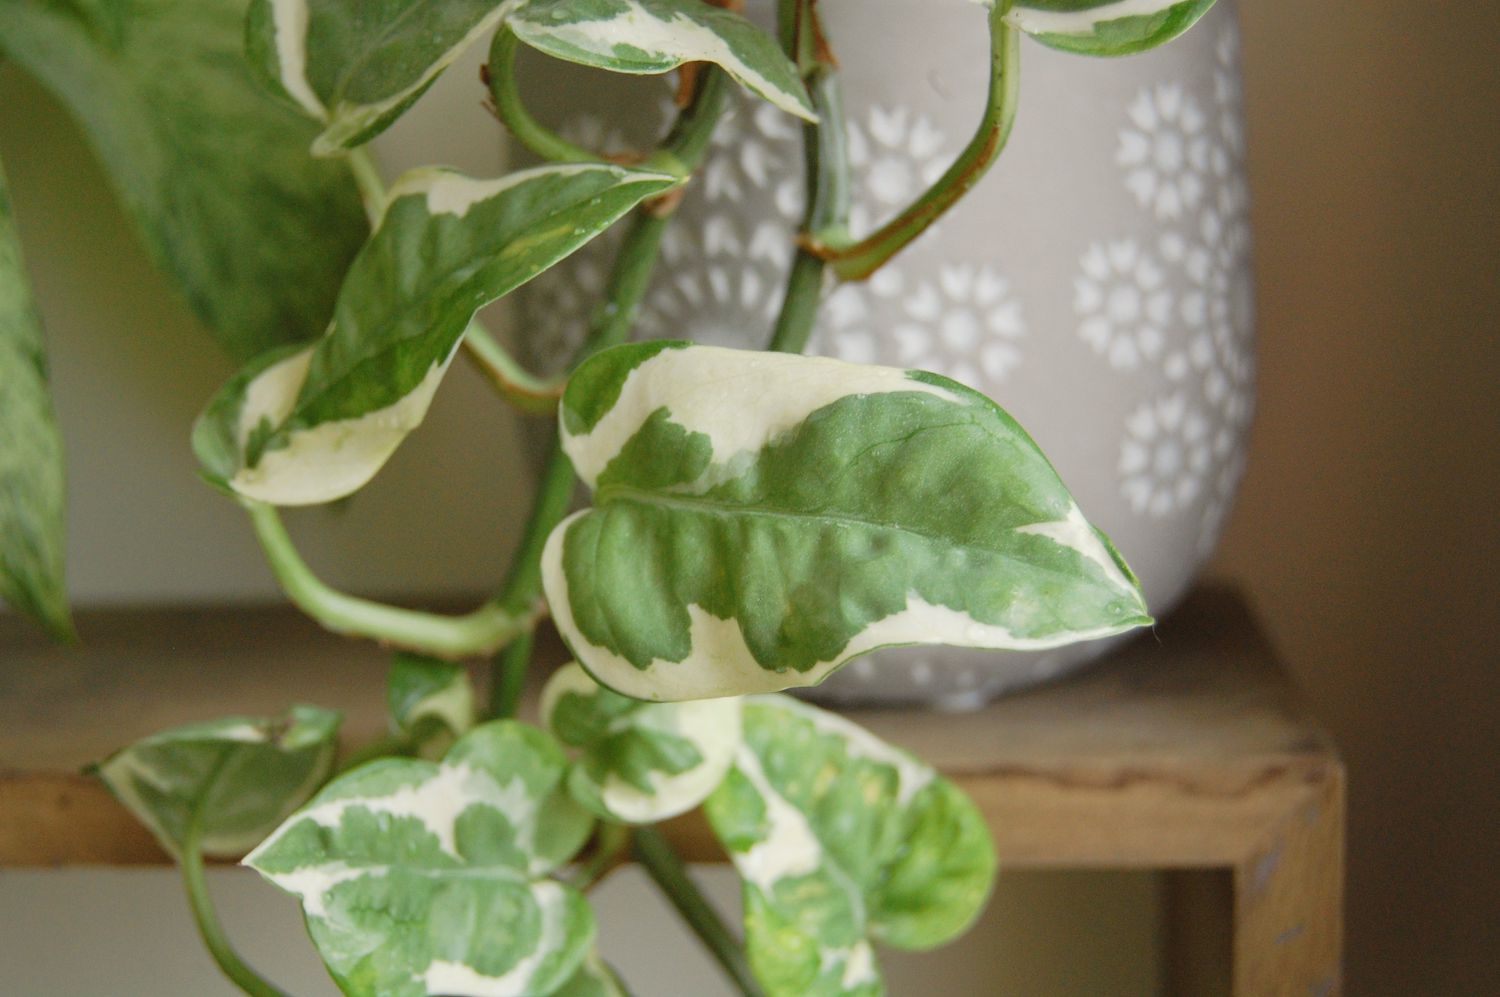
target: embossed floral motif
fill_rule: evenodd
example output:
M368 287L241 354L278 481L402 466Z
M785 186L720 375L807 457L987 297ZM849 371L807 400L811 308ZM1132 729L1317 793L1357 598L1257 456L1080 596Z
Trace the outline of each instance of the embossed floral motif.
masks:
M1143 404L1128 417L1119 460L1123 494L1135 512L1159 518L1186 507L1199 498L1212 465L1208 421L1191 406L1181 392Z
M1131 126L1121 131L1116 161L1126 169L1127 187L1142 206L1151 209L1159 219L1177 219L1198 205L1203 198L1211 153L1206 117L1196 99L1176 83L1165 83L1142 90L1127 109Z
M1080 260L1081 273L1075 280L1074 307L1080 318L1078 335L1117 369L1132 370L1160 356L1166 343L1165 326L1171 321L1173 297L1161 265L1132 239L1093 244Z

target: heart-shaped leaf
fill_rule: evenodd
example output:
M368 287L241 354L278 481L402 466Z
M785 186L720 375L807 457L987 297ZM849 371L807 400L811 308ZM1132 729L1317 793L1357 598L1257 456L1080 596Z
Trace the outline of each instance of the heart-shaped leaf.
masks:
M940 376L821 359L657 342L616 347L587 361L570 380L561 408L563 445L585 483L595 490L595 506L565 520L550 536L542 562L551 615L581 664L602 683L635 699L683 700L813 685L855 655L893 644L932 643L1033 650L1113 634L1150 622L1138 587L1105 537L1089 525L1039 448L1010 417L986 397Z
M984 906L996 871L995 851L983 818L963 792L911 756L844 719L781 695L749 698L744 705L744 740L729 776L706 803L707 816L743 879L747 955L768 996L879 995L884 990L871 943L925 950L961 935Z
M525 43L556 58L621 73L661 74L690 61L715 63L746 88L784 111L808 120L817 119L796 68L773 38L743 17L699 0L525 0L505 18L508 27Z
M437 994L457 995L551 994L574 976L589 951L596 930L592 914L581 893L547 876L577 853L591 833L592 817L574 803L562 785L568 764L556 742L542 731L511 721L498 721L475 728L458 741L441 764L417 759L388 759L371 763L336 779L244 860L274 884L301 898L310 933L328 968L346 994L395 997Z
M423 758L442 755L453 742L474 726L476 715L475 695L468 670L463 665L409 653L398 653L395 657L387 680L387 704L393 730L412 743Z
M1049 47L1087 55L1116 56L1137 53L1163 44L1181 35L1212 7L1214 0L1015 0L1008 19L1018 28Z
M668 704L650 704L625 697L599 686L581 667L573 663L553 674L542 694L542 721L566 744L583 751L569 778L574 797L599 816L626 823L652 823L676 816L698 806L720 783L728 769L740 739L740 700L731 698Z
M175 728L146 738L115 754L91 769L171 853L179 854L195 811L200 813L202 851L209 855L236 856L255 846L325 780L333 762L340 716L333 711L297 705L283 718L267 719L233 717Z
M53 91L77 118L158 265L179 283L196 312L237 360L249 359L278 344L312 338L325 329L344 270L367 234L366 217L348 166L311 159L307 150L315 127L258 87L243 56L245 0L145 0L83 4L72 0L0 2L0 53L20 64Z
M13 220L4 169L0 163L0 598L42 624L55 637L68 640L73 634L64 582L65 491L62 446L48 386L48 369L40 321L33 304Z
M245 43L251 61L268 84L326 126L312 147L317 155L331 155L369 141L396 120L467 47L499 23L506 5L500 0L252 0L248 18Z
M604 164L542 166L484 182L442 169L420 169L406 175L392 188L383 220L351 266L339 296L331 328L318 344L293 352L273 352L250 363L215 396L195 426L194 447L210 478L246 497L278 505L318 504L344 497L366 484L423 417L474 313L576 250L645 198L675 186L677 178Z

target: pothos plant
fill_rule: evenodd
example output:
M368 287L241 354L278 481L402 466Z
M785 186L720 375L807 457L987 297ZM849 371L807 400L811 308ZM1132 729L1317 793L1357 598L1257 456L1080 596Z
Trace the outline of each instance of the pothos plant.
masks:
M961 934L986 902L997 860L976 806L918 758L780 690L816 684L857 654L912 642L1026 650L1111 635L1150 622L1137 582L1106 537L1090 525L1036 445L994 401L941 376L801 356L829 283L867 278L962 198L1005 147L1017 109L1020 36L1092 56L1142 51L1187 30L1213 0L991 0L973 13L991 39L988 101L973 140L933 187L872 234L848 231L849 181L835 49L814 0L778 0L774 35L746 20L733 0L255 0L128 0L0 0L0 51L51 87L83 124L151 251L243 367L207 405L191 437L207 479L244 508L288 597L326 628L400 649L387 679L391 737L337 763L337 714L305 705L276 718L232 717L175 729L126 747L93 770L180 861L197 924L220 967L248 994L280 992L233 953L204 886L204 856L235 856L301 901L312 942L346 994L587 995L625 992L597 954L588 891L622 856L634 853L746 995L881 994L875 945L927 949ZM418 424L460 350L522 411L557 417L560 429L510 572L490 602L457 617L382 605L330 589L298 557L277 508L337 501L363 487ZM804 123L806 221L767 353L628 340L663 237L735 83ZM64 639L72 635L62 584L62 481L40 337L0 180L0 594ZM463 50L489 37L485 80L494 113L543 164L488 180L430 166L384 184L364 145L404 113ZM678 116L656 149L612 161L554 134L529 114L517 89L519 48L619 74L678 73ZM627 227L605 294L567 376L546 380L526 373L475 315L618 222ZM655 824L701 806L743 881L743 944L704 901ZM576 658L546 683L536 726L515 719L539 621L549 616ZM488 702L480 706L462 658L493 658ZM569 515L577 479L593 499Z

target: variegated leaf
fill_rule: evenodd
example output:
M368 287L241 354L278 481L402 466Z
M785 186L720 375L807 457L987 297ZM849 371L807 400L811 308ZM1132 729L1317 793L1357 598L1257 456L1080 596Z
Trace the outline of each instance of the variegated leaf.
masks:
M312 146L317 155L333 155L368 141L395 121L462 52L499 22L505 7L503 0L251 0L245 43L251 61L268 83L326 126Z
M885 743L849 721L784 696L748 698L744 706L744 740L728 778L706 803L708 818L743 879L747 955L769 997L810 997L881 994L885 991L871 943L925 950L961 935L984 906L994 878L997 858L983 817L959 789L908 754Z
M773 38L743 17L699 0L525 0L505 18L508 26L523 42L559 59L622 73L653 74L666 72L688 62L716 63L746 88L786 112L811 121L817 118L796 69Z
M41 325L34 307L12 215L4 169L0 163L0 598L42 624L56 638L67 639L73 635L64 582L65 491L62 446L48 384L48 369Z
M439 756L475 724L476 708L473 686L466 666L409 653L398 653L393 662L387 682L387 702L392 728L412 744L422 757Z
M650 704L622 696L598 685L581 667L572 663L553 675L542 694L542 720L563 742L583 751L570 776L570 788L581 803L600 816L626 823L652 823L676 816L697 806L721 783L740 740L740 701L736 697L671 704Z
M233 717L180 727L145 738L111 756L91 770L128 809L149 828L168 851L177 854L195 810L202 811L202 850L208 855L237 856L255 846L323 783L333 763L340 716L336 712L300 705L279 719Z
M476 727L457 742L441 764L417 759L387 759L371 763L336 779L246 858L244 863L301 900L309 931L326 964L344 992L359 997L550 994L568 982L583 963L596 933L592 914L581 893L547 876L575 855L590 835L593 819L569 797L563 784L567 763L555 741L543 732L509 720Z
M1175 38L1187 30L1212 7L1214 0L1015 0L1009 18L1015 26L1049 47L1088 55L1113 56L1132 54L1158 46ZM984 0L988 6L994 0Z
M0 1L0 54L18 63L51 89L77 118L158 266L176 281L199 316L237 360L247 360L278 344L315 338L326 326L342 274L368 232L366 217L347 165L314 160L306 151L316 128L258 87L243 56L245 0L141 0L80 3L75 0Z
M581 664L602 683L635 699L684 700L816 684L848 659L881 646L921 642L1008 649L1039 649L1117 633L1150 622L1138 586L1105 536L1091 527L1033 441L1006 413L984 396L938 375L800 357L659 342L619 346L587 361L570 380L561 408L563 446L595 498L595 506L565 520L550 536L542 562L552 616Z
M252 362L214 397L194 428L194 447L210 478L248 498L282 506L330 502L363 487L422 419L474 313L577 249L643 200L676 184L675 178L604 164L542 166L485 182L440 169L418 169L393 186L382 221L348 271L328 333L317 344L299 350L274 352Z

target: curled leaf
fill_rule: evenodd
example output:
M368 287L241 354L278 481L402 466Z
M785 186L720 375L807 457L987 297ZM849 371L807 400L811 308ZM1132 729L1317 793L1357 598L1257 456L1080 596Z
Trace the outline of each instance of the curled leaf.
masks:
M1214 0L1016 0L1008 18L1016 27L1049 47L1087 55L1114 56L1133 54L1161 45L1181 35L1212 7Z
M441 764L417 759L388 759L371 763L336 779L246 858L244 863L301 900L310 933L327 967L346 994L362 997L416 997L427 994L466 995L551 994L572 979L588 954L596 930L592 913L580 892L547 877L580 850L592 829L593 819L570 799L562 784L567 765L559 746L545 733L510 720L477 727L457 742Z
M641 699L684 700L813 685L858 654L891 644L934 643L1002 649L1038 649L1114 634L1150 622L1136 583L1107 539L1090 525L1034 442L998 405L976 392L936 375L805 357L656 342L616 347L585 362L570 380L561 408L563 447L594 496L594 506L565 520L550 536L543 557L544 585L554 620L579 661L597 680L621 693Z
M392 727L416 746L422 757L440 755L458 738L474 726L476 715L475 695L467 668L463 665L403 652L395 656L387 681L387 705Z
M699 805L718 786L728 769L740 739L740 701L732 698L669 704L650 704L630 699L599 686L580 666L571 663L553 675L542 693L542 721L565 743L583 751L570 775L570 788L581 803L600 816L627 823L651 823L679 815Z
M332 711L297 705L285 717L268 719L233 717L175 728L146 738L118 752L91 769L118 799L142 821L170 853L178 854L195 811L201 812L201 844L205 855L237 856L256 845L324 781L333 763L340 715Z

